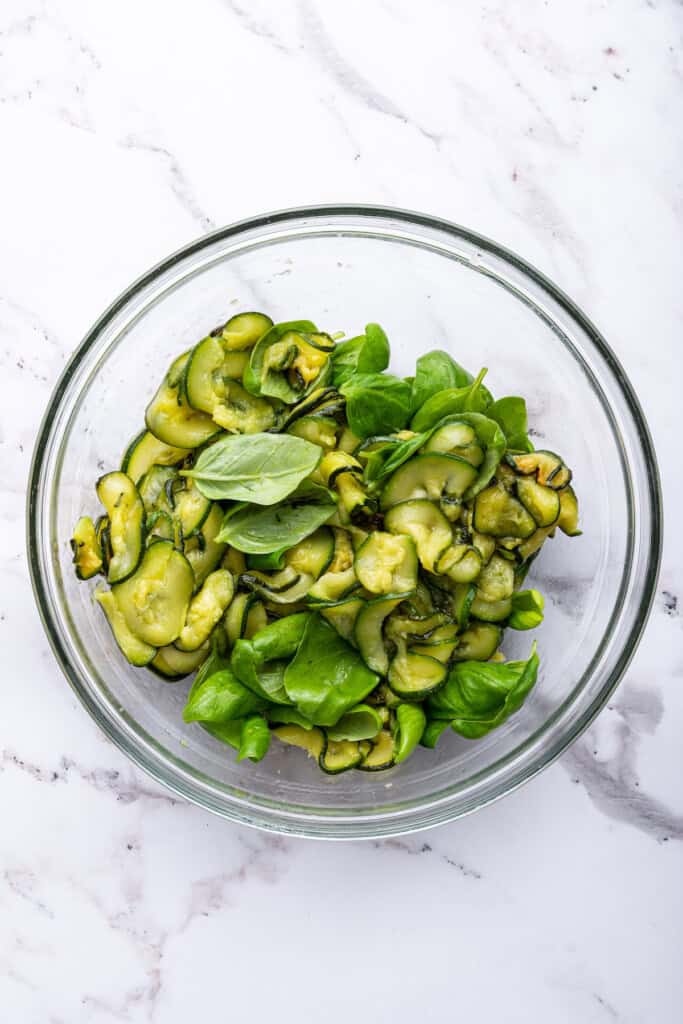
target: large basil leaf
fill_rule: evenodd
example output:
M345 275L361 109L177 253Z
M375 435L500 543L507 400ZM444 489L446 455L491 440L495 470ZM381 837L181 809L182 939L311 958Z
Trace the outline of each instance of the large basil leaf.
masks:
M322 457L322 448L292 434L259 433L247 435L228 435L207 448L200 455L193 469L182 471L183 475L193 478L200 493L211 500L246 501L265 506L273 505L292 493L302 481L314 471Z
M377 683L378 676L369 670L355 650L340 637L336 630L317 614L312 614L308 620L300 645L294 658L285 671L284 683L287 694L304 716L316 725L335 726L343 715L366 697Z
M316 333L318 328L310 321L302 320L276 324L261 337L252 351L249 364L243 376L244 387L252 394L277 398L289 404L299 401L302 395L289 385L284 374L264 371L264 362L266 353L271 346L277 343L289 332Z
M442 689L428 699L427 708L429 719L448 720L454 731L467 738L474 739L480 738L500 725L512 714L520 708L536 681L539 665L535 643L528 661L503 663L468 661L458 663L452 668Z
M201 723L202 727L212 736L216 739L238 750L240 746L242 729L244 723L244 719L236 719L231 721L223 723Z
M264 702L240 682L229 667L224 667L210 675L188 695L188 699L183 712L184 721L189 722L196 721L222 723L239 718L261 709Z
M269 554L290 548L304 539L329 520L336 510L336 498L328 489L306 481L294 495L278 505L262 508L247 504L239 504L227 512L217 538L218 542L224 542L243 552L253 554Z
M402 429L406 424L410 415L411 387L409 383L390 374L378 373L356 374L340 387L340 391L346 398L346 410L347 420L351 429L356 436L363 439L373 435L391 433Z
M389 343L386 334L378 324L367 324L363 335L348 340L338 344L332 354L333 368L332 383L338 388L356 374L378 373L386 369L389 363L390 353Z
M534 447L528 436L528 427L526 403L523 398L515 396L508 396L493 402L486 410L486 415L498 423L506 436L507 448L516 451L533 451Z
M291 703L283 684L286 663L295 653L301 641L310 613L303 612L285 617L270 624L258 632L250 639L241 639L236 641L231 658L231 667L236 677L249 689L258 696L279 704L287 704Z
M412 384L411 409L414 413L431 397L438 392L450 389L467 387L473 380L472 375L465 370L446 352L439 350L434 350L418 358L416 365L416 372Z
M436 393L426 400L422 406L414 415L410 425L412 430L419 431L428 430L447 416L465 412L484 412L493 400L490 392L481 384L487 371L483 369L471 384L461 387L447 389Z

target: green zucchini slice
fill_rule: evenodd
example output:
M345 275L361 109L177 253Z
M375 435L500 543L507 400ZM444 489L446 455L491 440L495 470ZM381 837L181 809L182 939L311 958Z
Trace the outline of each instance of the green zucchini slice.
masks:
M288 433L302 438L318 445L326 451L330 451L334 449L337 443L338 425L334 419L315 415L298 419L287 429Z
M306 729L298 725L290 725L277 726L272 732L284 743L298 747L306 751L308 756L316 759L320 764L320 759L324 753L327 741L325 734L322 729L315 727L311 729Z
M387 623L387 636L399 645L405 641L418 639L423 640L428 639L434 631L450 622L449 617L443 612L432 612L426 615L413 617L400 614L401 610L391 616Z
M494 623L501 622L507 619L512 611L512 601L510 597L495 600L491 601L483 599L477 596L472 603L471 610L471 614L476 618L485 622L490 622Z
M472 603L476 595L476 587L471 584L456 584L453 590L450 600L450 611L458 626L461 631L465 630L469 622Z
M443 497L450 499L461 499L465 492L477 477L477 469L465 460L457 456L435 453L427 453L410 458L390 477L381 495L381 507L386 509L405 501L423 498L437 501Z
M243 351L251 349L259 340L273 325L271 318L264 314L257 312L245 312L232 317L219 331L222 340L226 351Z
M155 647L161 647L171 644L178 638L185 623L194 585L194 578L189 562L169 541L159 540L148 547L136 572L123 582L115 584L112 589L116 602L131 633L145 643Z
M323 415L320 407L330 407L330 403L344 413L345 403L338 391L332 387L322 387L312 391L302 400L290 408L285 417L283 424L283 429L288 430L291 425L299 419L314 415ZM328 408L327 416L331 415ZM335 411L335 420L337 420L337 415Z
M517 554L520 560L524 562L537 553L545 542L547 538L553 536L557 524L546 528L539 528L517 548Z
M353 645L357 645L355 630L358 617L366 604L362 598L352 597L335 604L326 606L321 609L320 613L342 638Z
M334 543L334 555L329 567L329 572L336 573L344 571L353 566L356 551L360 544L354 544L354 535L349 531L353 529L357 533L361 533L351 526L348 531L346 528L333 527ZM368 534L364 534L363 540L367 539Z
M344 740L333 740L328 737L326 745L319 758L319 766L326 774L338 774L358 766L364 757L358 741Z
M477 548L471 545L463 544L454 544L443 554L438 563L437 570L439 574L445 575L456 583L468 583L478 578L482 568L482 558Z
M75 527L73 536L70 542L73 554L73 561L77 578L81 580L88 580L103 570L103 561L102 552L95 525L90 517L84 516L79 519Z
M500 601L511 597L514 590L514 566L507 560L496 554L482 570L477 580L477 591L476 598L488 602ZM472 614L478 617L473 609Z
M195 583L195 590L199 588L209 574L218 566L222 559L227 545L216 540L223 521L223 513L219 504L213 503L205 520L199 532L187 540L184 545L184 553L193 571Z
M109 560L107 578L111 584L122 582L134 573L141 560L144 547L145 525L145 513L144 506L136 486L126 474L120 471L114 471L103 476L99 479L96 486L97 496L105 508L109 519L108 538L112 554Z
M146 410L145 420L148 430L160 441L169 446L189 449L197 447L219 433L219 429L210 416L191 407L182 394L181 387L184 372L190 353L185 353L173 362L158 390Z
M152 465L138 482L138 491L143 502L145 510L148 515L157 510L163 510L170 516L171 510L165 488L174 482L182 479L179 475L176 468L172 466Z
M396 598L382 598L364 603L355 622L354 632L355 642L366 665L373 671L381 675L386 675L389 667L389 657L384 643L383 632L384 622L389 615L401 602L401 597Z
M514 537L524 539L530 537L537 528L534 518L520 502L508 492L502 484L498 483L484 489L475 498L473 518L474 529L480 533L496 537Z
M468 424L461 422L453 422L446 424L434 432L424 447L422 451L444 453L457 455L477 468L484 462L485 453L478 441L475 430Z
M418 564L414 541L409 537L375 530L360 547L355 557L354 567L356 576L363 587L374 594L405 595L415 590L417 581Z
M325 384L331 376L330 352L317 343L320 337L314 325L307 320L273 325L260 339L252 351L249 365L244 376L245 387L253 394L274 397L288 404L295 404L308 392Z
M147 667L159 675L169 680L178 680L190 674L198 669L210 654L210 646L208 642L191 652L185 652L172 645L167 646L158 650L153 660Z
M254 593L237 593L227 609L224 618L224 627L228 642L231 648L238 639L244 638L248 612L250 608L258 599Z
M546 527L555 523L559 519L561 502L559 493L551 488L540 484L531 477L522 477L517 480L516 489L517 497L534 519L537 526Z
M329 527L323 526L317 530L307 538L300 542L285 553L285 561L287 566L302 574L310 575L312 579L317 579L325 573L331 565L334 557L335 549L335 536Z
M345 426L342 431L337 444L338 450L352 454L356 453L361 441L353 432L350 427Z
M290 565L279 572L270 574L260 572L255 570L242 574L239 582L273 604L289 604L303 600L308 594L313 579L311 575L298 572Z
M493 623L472 622L466 631L461 634L458 644L451 658L455 661L464 661L468 660L487 661L494 655L500 644L502 633L501 629Z
M389 669L388 682L393 692L398 696L407 700L421 700L437 690L444 682L447 670L445 665L433 657L414 653L406 649L401 645L397 654L392 661Z
M411 646L408 653L427 656L435 659L444 665L448 665L458 643L457 638L452 637L452 627L441 627L441 629L436 631L432 638L426 643ZM444 638L438 641L433 638L443 634Z
M377 502L369 497L362 482L362 466L352 455L339 451L332 451L325 454L318 468L318 472L324 484L336 491L339 496L341 508L351 522L357 522L374 516L377 510Z
M539 484L556 490L560 490L571 482L572 476L571 472L560 457L553 452L540 450L532 452L512 455L508 456L508 462L519 473L525 475L534 475Z
M122 460L121 471L126 473L137 484L153 465L168 466L175 466L182 462L190 453L190 449L171 446L160 441L149 430L144 430L135 437L127 449Z
M340 572L329 571L322 576L310 589L307 596L308 601L313 604L325 603L330 604L336 603L346 596L353 590L357 589L359 585L354 568L353 566Z
M391 768L394 764L395 750L394 738L389 730L383 730L372 740L366 741L371 745L357 766L361 771L379 771Z
M418 557L423 567L430 572L436 572L436 565L452 543L453 537L452 527L444 515L432 502L425 499L415 499L392 506L386 514L384 523L385 529L392 533L411 536L415 543Z
M234 591L234 584L232 576L228 570L220 569L209 574L198 593L193 597L190 603L185 624L175 642L175 646L181 651L190 652L196 651L205 644L214 628L223 616L233 597Z
M221 560L221 567L228 569L236 579L245 571L247 567L245 554L237 549L228 546Z
M570 485L559 492L560 508L560 513L557 521L557 525L567 536L578 536L582 532L578 529L579 519L579 512L578 501L574 492Z
M157 652L155 647L143 641L130 629L113 592L105 589L97 589L94 594L94 598L102 608L109 623L117 645L129 663L137 667L147 666L154 658Z

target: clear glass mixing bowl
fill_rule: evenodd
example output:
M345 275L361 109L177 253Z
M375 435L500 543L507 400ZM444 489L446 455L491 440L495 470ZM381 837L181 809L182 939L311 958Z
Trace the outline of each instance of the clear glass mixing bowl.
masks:
M230 819L280 832L331 838L374 837L412 831L458 817L511 791L551 762L583 731L607 700L634 652L652 601L660 554L660 506L657 468L649 434L633 390L609 347L581 311L548 280L512 253L470 231L430 217L386 208L340 206L286 211L238 223L196 241L149 271L112 304L80 344L53 393L37 440L28 496L28 540L35 594L51 645L71 686L96 722L135 763L176 793ZM275 743L263 763L236 764L232 751L180 718L188 683L166 684L148 671L131 668L118 653L102 613L91 601L92 586L75 580L68 541L77 516L97 508L93 484L104 468L117 467L127 441L140 429L144 408L171 359L236 311L261 307L276 320L310 318L329 331L357 332L368 321L380 321L391 339L393 371L412 374L416 357L432 347L446 349L471 370L489 366L487 384L494 394L523 394L527 399L537 447L559 448L572 468L581 504L583 537L571 540L561 535L546 545L529 578L546 594L546 618L537 634L542 667L537 685L521 711L501 728L477 743L446 734L435 751L420 750L405 764L386 773L326 776L300 751ZM531 634L509 632L503 647L509 657L527 656Z

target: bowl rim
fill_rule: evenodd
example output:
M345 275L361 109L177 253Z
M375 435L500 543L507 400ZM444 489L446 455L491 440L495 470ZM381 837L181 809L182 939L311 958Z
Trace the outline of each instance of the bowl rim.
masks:
M538 269L510 249L473 230L441 217L391 206L355 203L336 203L287 208L241 219L194 239L148 269L119 294L91 326L66 363L54 387L38 429L29 472L26 505L26 537L29 571L36 605L51 648L62 671L78 699L105 734L135 764L158 783L189 802L233 822L287 835L333 840L387 837L416 832L456 819L488 805L525 784L560 757L592 723L617 687L636 651L652 609L662 556L662 500L660 476L653 442L640 402L617 356L592 321L568 295ZM346 216L373 219L389 218L407 225L440 231L475 246L508 264L542 289L578 324L598 351L627 404L646 469L645 489L651 520L647 549L647 564L640 597L628 637L600 693L564 734L556 737L552 749L523 768L515 779L467 807L440 807L442 800L430 805L435 812L415 822L407 813L390 812L392 823L358 814L355 819L325 818L323 814L251 814L238 807L220 805L207 798L199 785L190 790L166 775L164 762L157 762L129 742L127 737L93 700L74 669L60 631L55 625L43 583L36 511L52 422L72 377L102 331L140 292L169 270L217 242L289 221L320 220ZM514 750L504 760L515 758Z

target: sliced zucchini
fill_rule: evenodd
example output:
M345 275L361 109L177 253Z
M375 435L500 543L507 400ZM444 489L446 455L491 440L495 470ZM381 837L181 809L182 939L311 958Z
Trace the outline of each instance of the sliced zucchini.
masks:
M315 758L319 764L326 747L326 737L324 731L318 728L306 729L298 725L281 725L273 729L273 734L284 743L298 747L306 751L309 757Z
M553 452L540 450L532 452L513 455L508 455L508 462L519 473L525 475L534 475L538 483L556 490L560 490L571 482L572 474L561 458Z
M410 654L424 655L433 658L447 666L458 643L458 628L456 624L451 624L438 627L425 642L409 647Z
M348 569L340 572L326 572L310 589L307 596L309 602L313 604L324 603L336 603L346 596L353 590L358 588L359 584L353 566Z
M339 438L337 446L338 450L352 454L356 452L360 443L360 439L353 432L350 427L346 426L343 429Z
M560 510L557 526L568 536L578 536L582 532L578 529L579 517L579 512L578 501L574 492L570 485L559 492Z
M368 741L371 745L357 766L361 771L375 771L386 770L394 765L395 747L394 739L390 731L383 730L372 740Z
M417 640L423 641L429 638L433 632L441 627L450 623L450 619L444 612L432 612L428 615L412 617L401 614L403 609L399 609L399 611L391 616L387 623L387 636L398 645L406 641Z
M534 519L537 526L546 527L555 523L560 515L560 497L558 492L547 486L540 484L531 477L522 477L517 480L516 489L517 497Z
M170 466L179 465L190 453L190 449L171 446L162 442L146 429L135 437L127 449L122 460L121 471L126 473L137 484L153 465Z
M141 560L144 547L145 523L145 513L144 506L136 486L126 474L120 471L115 471L105 475L98 480L96 487L98 498L105 507L109 521L109 542L112 554L109 560L107 578L111 584L122 582L134 573Z
M208 642L192 652L184 652L172 645L159 649L151 663L147 666L159 675L170 680L178 680L197 670L203 664L210 652L210 645Z
M482 570L477 580L477 599L489 602L500 601L511 597L514 590L514 566L497 553ZM473 609L472 614L478 617Z
M329 571L336 573L344 571L352 567L354 560L357 547L354 543L354 534L349 531L353 530L356 533L361 533L351 526L348 530L344 528L336 527L333 528L334 542L334 555L329 567ZM364 533L363 540L367 539L368 534Z
M341 508L345 511L350 521L356 522L373 516L377 510L377 502L369 497L362 482L362 465L352 456L342 451L331 451L324 456L318 468L318 472L324 484L338 492Z
M244 637L248 611L257 600L256 594L250 593L238 593L227 608L224 619L224 626L229 645L232 647L238 639Z
M330 568L335 554L335 535L329 527L323 526L317 530L307 538L288 550L285 554L285 564L300 573L309 575L313 579L317 579Z
M391 533L402 534L412 537L415 543L418 557L423 567L430 572L435 572L437 563L452 543L453 533L450 523L436 505L425 499L415 499L392 506L386 514L384 524L386 529Z
M460 630L466 629L470 616L472 603L476 595L476 587L471 584L455 584L450 601L450 610Z
M146 543L148 544L157 539L171 540L180 549L182 549L182 535L180 531L179 526L173 519L169 513L161 510L154 510L146 518Z
M133 634L145 643L155 647L161 647L171 644L178 638L185 623L195 580L189 562L169 541L159 540L148 547L136 572L124 581L113 585L112 592L128 628Z
M313 580L313 575L297 572L292 566L288 566L279 572L269 574L260 572L255 570L244 573L240 578L240 583L274 604L289 604L303 600L307 596Z
M344 640L356 645L355 629L358 617L367 603L361 598L352 597L336 604L324 606L320 613L334 628Z
M231 433L249 434L270 431L278 426L278 412L274 405L266 399L257 397L247 392L238 381L223 378L216 388L217 402L213 408L212 415L213 421L225 430Z
M227 352L220 368L220 376L227 379L237 381L241 381L245 370L249 362L249 352Z
M334 387L324 387L313 390L309 395L289 409L283 423L283 429L288 430L290 426L300 418L316 415L323 415L320 411L320 407L329 406L331 402L336 406L340 406L342 413L345 407L344 401Z
M472 622L466 631L461 634L457 647L452 657L454 661L464 661L468 660L487 661L495 654L501 641L502 633L501 629L494 624L478 622Z
M475 498L473 518L474 529L480 533L496 537L514 537L526 539L536 530L536 523L533 517L521 503L507 491L500 482L484 489Z
M227 545L216 540L223 521L223 513L219 504L213 503L199 533L186 541L184 545L184 552L194 574L195 589L199 588L206 578L220 563Z
M181 392L181 385L184 371L190 353L185 353L174 361L161 385L146 410L145 420L148 430L160 441L169 446L190 449L202 444L218 433L219 429L210 416L205 413L194 410L187 402Z
M183 370L183 391L188 403L193 409L211 414L219 401L216 391L216 386L221 379L225 354L222 342L217 337L209 336L200 341L192 350Z
M264 314L257 312L245 312L237 315L228 320L226 324L219 330L226 351L243 351L251 349L258 341L273 325L271 318Z
M456 421L445 425L437 429L423 448L424 452L437 452L457 455L478 468L484 460L485 453L478 441L475 430L468 424Z
M326 745L319 758L319 766L326 774L338 774L344 771L357 767L364 758L358 741L344 740L333 740L328 737Z
M456 583L468 583L478 578L482 568L482 559L478 549L471 545L463 544L454 544L443 554L438 563L437 570L439 574L445 575Z
M517 548L517 554L520 560L524 562L538 552L548 537L553 535L557 524L546 528L539 528Z
M374 594L398 594L405 595L415 590L417 582L418 562L414 543L411 537L375 531L368 538L361 546L356 554L354 564L355 574L363 587Z
M403 464L389 479L382 492L381 505L384 510L404 501L423 498L437 501L443 496L449 499L460 499L477 477L477 469L460 457L438 453L428 453L413 457Z
M252 603L248 607L242 635L244 639L250 639L268 624L268 617L263 601L257 600ZM290 606L288 610L293 613L297 610L295 606Z
M106 616L117 644L126 659L134 666L141 667L149 664L154 658L157 652L155 647L143 641L130 629L113 592L103 588L95 591L94 598L102 608Z
M174 645L180 650L187 652L195 651L204 645L213 630L224 614L233 597L234 591L233 577L228 570L220 569L209 574L198 593L192 598L187 614L186 621Z
M471 534L472 545L479 551L483 564L487 563L496 551L496 539L487 535L473 530Z
M83 580L88 580L103 570L103 561L102 552L94 523L90 517L85 516L80 518L76 524L73 536L70 542L73 554L73 561L77 578Z
M490 601L481 598L477 596L472 603L471 610L471 614L476 618L485 622L497 623L506 620L510 615L512 608L512 601L510 597Z
M156 510L163 510L170 514L171 510L166 491L167 487L175 481L182 481L176 468L172 466L152 465L138 483L138 491L142 500L147 514L151 514Z
M331 377L331 367L329 351L324 350L314 343L319 337L313 324L305 320L274 325L259 340L252 351L250 364L244 375L245 386L253 394L275 397L288 404L297 403L310 389L322 387Z
M337 443L338 425L334 419L315 415L298 419L287 429L288 433L302 438L318 445L326 451L330 451L334 449Z
M389 667L389 658L384 644L383 631L384 621L389 615L401 602L400 598L382 598L364 603L355 621L354 632L355 642L366 665L373 671L381 675L386 675Z
M394 693L401 698L408 700L421 700L437 690L444 682L447 670L445 665L433 657L411 652L400 644L398 652L391 663L388 675L388 683Z
M236 579L247 569L246 559L244 553L232 547L228 547L223 556L221 562L221 567L229 570Z
M173 518L177 521L184 539L188 539L199 533L213 507L211 500L204 497L200 492L191 478L180 478L165 486L164 495L168 508Z

